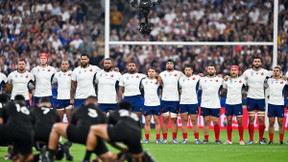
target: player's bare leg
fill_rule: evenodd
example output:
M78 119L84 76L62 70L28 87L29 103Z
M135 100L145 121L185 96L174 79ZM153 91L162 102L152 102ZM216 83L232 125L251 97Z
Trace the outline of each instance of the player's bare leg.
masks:
M265 111L259 111L257 112L259 127L259 142L261 145L265 145L266 144L263 139L263 137L265 129L265 121L264 119L265 115Z
M172 143L177 144L178 144L177 138L178 126L177 120L178 116L179 115L175 113L171 113L171 117L172 129L172 133L173 139Z
M163 122L162 125L162 129L163 139L162 143L168 143L167 140L168 125L169 119L169 112L165 112L167 113L162 113Z
M52 129L50 133L48 149L49 153L49 159L50 161L54 161L53 159L59 140L60 136L62 136L66 138L67 138L66 129L67 131L68 124L64 123L57 123L55 124L54 124Z
M71 118L71 114L73 109L71 108L67 108L65 109L68 122L70 122Z
M269 129L268 127L270 142L269 140L269 144L273 144L274 132L275 117L269 117ZM280 135L280 131L279 129L279 133Z
M249 131L250 141L249 140L248 145L250 145L254 144L254 127L255 115L255 111L250 111L248 112L249 118L249 128L248 126Z
M277 117L278 121L279 131L279 141L281 145L283 144L284 130L284 118L281 118Z
M134 111L132 112L135 113L139 118L140 120L141 118L141 116L142 112Z
M151 118L152 115L149 115L145 116L145 127L144 125L145 135L146 139L145 139L144 143L149 143L150 128Z
M34 159L33 158L34 155L32 153L28 155L18 154L19 156L19 161L22 162L33 162Z
M60 117L61 121L63 120L64 112L64 110L57 110L57 112Z
M241 145L245 145L245 142L243 140L244 129L243 128L243 123L242 116L236 116L236 118L238 126L239 138L240 136L239 140L239 144Z
M212 120L214 126L215 140L216 145L217 144L221 144L221 142L219 138L220 136L220 130L219 119L221 118L217 117L214 117L213 115Z
M196 144L200 144L199 136L199 132L198 119L198 113L197 115L195 114L191 114L190 117L193 127L193 130Z
M209 140L209 134L210 120L210 116L204 116L204 125L203 129L204 133L204 138L205 138L203 142L203 144L208 144Z
M180 114L182 123L182 127L181 128L183 137L183 141L180 143L185 144L187 143L187 131L188 127L187 129L188 117L188 112L184 113L182 113Z
M154 115L153 116L155 124L156 139L156 143L160 143L160 130L161 132L160 127L160 116Z

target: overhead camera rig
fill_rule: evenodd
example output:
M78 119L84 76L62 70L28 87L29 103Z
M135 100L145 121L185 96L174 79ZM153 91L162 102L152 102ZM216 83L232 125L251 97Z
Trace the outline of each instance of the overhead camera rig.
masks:
M145 19L145 22L141 21L140 25L138 29L143 36L145 36L150 35L151 31L152 31L151 26L148 21L148 17L151 8L161 4L162 0L158 0L155 2L151 2L151 0L140 0L139 4L138 1L139 0L132 0L130 3L131 6L135 8L140 8L140 11L142 15Z

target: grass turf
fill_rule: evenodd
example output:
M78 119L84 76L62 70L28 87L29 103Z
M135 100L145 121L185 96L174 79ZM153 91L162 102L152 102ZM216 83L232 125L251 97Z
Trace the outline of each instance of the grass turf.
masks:
M174 162L176 161L187 162L199 160L204 161L272 161L287 161L288 157L288 145L279 145L279 137L278 132L274 132L274 145L261 146L257 143L251 146L246 145L241 147L238 142L239 138L238 131L234 129L232 137L233 145L218 145L214 144L214 131L210 130L209 144L206 145L202 144L197 146L194 142L194 137L192 129L188 131L188 144L172 144L172 134L170 129L168 135L168 144L156 144L155 133L154 129L151 129L150 138L150 143L142 145L144 149L152 154L156 161L163 162ZM77 144L73 144L73 145L70 149L74 157L74 161L78 162L82 160L85 154L85 146ZM0 161L4 161L3 158L7 151L7 147L0 147ZM224 143L227 139L227 135L225 130L222 130L220 134L220 138ZM244 131L244 140L246 144L249 139L248 131ZM178 137L177 139L179 143L182 141L182 137L181 130L179 130ZM200 137L201 143L203 140L203 130L200 130ZM107 144L109 148L112 152L119 152L113 148ZM258 131L255 131L255 141L259 140L258 139ZM269 141L268 132L265 132L264 137L268 138L267 140ZM287 134L284 138L284 144L288 139ZM143 131L142 141L145 141L144 130ZM66 161L64 157L62 161ZM93 154L93 159L95 156Z

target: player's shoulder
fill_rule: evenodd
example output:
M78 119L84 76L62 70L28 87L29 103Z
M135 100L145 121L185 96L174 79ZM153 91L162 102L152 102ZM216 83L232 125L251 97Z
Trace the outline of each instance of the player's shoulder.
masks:
M17 74L18 74L17 70L13 71L7 76L13 76Z
M93 70L100 71L101 70L98 66L94 65L89 65L89 68L92 68Z
M145 78L147 76L145 74L141 73L135 73L141 77L139 78Z
M6 75L4 73L0 72L0 76L2 77L6 77Z

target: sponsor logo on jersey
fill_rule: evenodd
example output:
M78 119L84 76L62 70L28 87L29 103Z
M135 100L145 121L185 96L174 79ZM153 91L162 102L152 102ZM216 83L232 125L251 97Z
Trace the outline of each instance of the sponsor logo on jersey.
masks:
M215 81L218 82L218 80Z
M115 76L113 74L109 76L112 78Z
M283 84L283 81L281 81L280 84Z
M263 76L264 74L262 71L261 75Z
M88 70L91 72L92 72L92 69Z
M195 77L192 79L195 80Z
M68 74L68 76L71 76L71 74Z
M137 78L139 78L138 74L136 77Z
M48 69L48 73L49 72L52 70Z
M241 79L239 82L240 83L242 83Z
M28 78L28 75L24 76L27 78Z
M177 77L177 74L174 74L175 77Z

